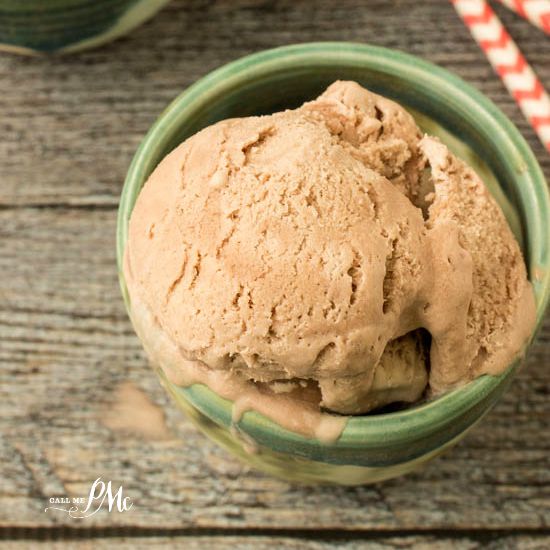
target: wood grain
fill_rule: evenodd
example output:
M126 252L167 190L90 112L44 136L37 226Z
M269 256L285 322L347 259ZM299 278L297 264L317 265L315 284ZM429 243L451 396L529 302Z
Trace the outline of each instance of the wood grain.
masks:
M20 526L72 525L74 521L57 512L43 513L48 496L85 496L92 481L101 476L123 486L136 505L128 514L98 514L85 523L96 525L188 527L256 527L345 529L412 529L424 526L443 528L525 528L550 526L550 473L548 467L550 416L548 353L550 322L546 324L528 364L497 408L460 446L422 472L371 488L299 488L248 470L197 433L167 399L147 365L124 311L117 286L114 251L115 211L20 208L0 211L0 265L4 274L0 312L0 329L4 335L1 352L2 461L9 469L0 482L0 522ZM106 411L120 411L124 404L115 405L122 388L130 387L144 399L157 425L157 434L128 428L123 421L106 423Z
M76 549L81 550L93 550L107 548L116 548L122 550L141 548L184 548L188 550L218 549L223 550L238 548L246 550L270 550L283 548L287 550L325 550L336 547L345 550L355 550L368 547L369 550L420 550L428 548L435 548L461 550L546 550L548 541L543 536L531 535L498 535L491 537L466 536L448 537L424 536L419 535L391 536L357 538L352 540L337 537L315 540L291 537L266 536L226 535L224 536L191 536L112 537L101 539L54 542L49 541L40 543L35 540L11 542L9 548L15 550L32 550L46 546L54 550Z
M182 0L168 5L156 18L130 35L105 48L65 58L24 58L7 55L0 57L0 123L2 170L0 205L54 204L85 205L94 204L116 206L127 167L138 144L148 128L169 102L186 87L212 69L237 57L265 48L310 40L347 40L367 42L405 50L439 64L457 73L489 96L510 116L530 141L548 175L550 171L550 161L513 101L458 18L449 2L438 0L404 0L389 2L385 0L347 0L336 2L329 0L248 0L230 1ZM550 85L550 43L543 34L503 9L498 9L503 19L546 85Z
M84 530L76 545L93 535L89 547L183 545L187 547L299 548L358 547L369 537L369 547L544 548L550 528L550 317L546 322L526 366L495 410L455 449L420 472L376 486L352 488L299 487L255 473L206 440L175 410L150 370L125 313L119 293L115 261L116 208L126 168L143 134L169 101L194 80L220 64L259 49L306 40L359 40L402 49L448 67L482 90L510 116L531 144L546 174L550 177L550 160L448 3L437 0L368 1L176 0L148 24L106 48L66 58L22 58L8 55L0 56L0 460L0 537L12 538L10 548L35 547L37 539L76 537L74 531ZM128 513L100 513L79 524L60 512L44 512L49 496L85 496L92 481L100 476L122 486L135 505ZM497 6L500 16L550 89L550 41L523 21ZM141 429L139 419L127 414L137 404L155 429ZM154 526L161 533L128 538L117 537Z

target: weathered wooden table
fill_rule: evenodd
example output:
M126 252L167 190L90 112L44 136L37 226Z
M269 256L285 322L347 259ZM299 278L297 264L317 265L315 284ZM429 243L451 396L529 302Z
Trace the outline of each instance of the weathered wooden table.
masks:
M198 433L170 402L149 367L128 320L119 293L115 261L115 225L117 204L128 163L145 132L169 101L193 81L219 65L259 49L310 40L356 40L397 48L422 56L457 73L491 97L518 126L532 146L546 174L550 177L550 159L447 1L440 0L240 1L182 0L171 3L157 17L131 35L100 50L65 58L28 58L0 55L0 462L0 537L9 548L30 547L60 541L88 548L154 546L177 542L186 548L359 547L368 541L373 548L444 547L549 548L550 542L550 321L546 324L526 366L496 410L455 449L416 474L374 486L354 488L299 487L264 476L243 466ZM121 486L135 505L128 513L102 511L84 520L76 520L57 510L44 511L50 497L87 495L91 483L99 476ZM498 5L497 10L546 85L550 88L550 39Z

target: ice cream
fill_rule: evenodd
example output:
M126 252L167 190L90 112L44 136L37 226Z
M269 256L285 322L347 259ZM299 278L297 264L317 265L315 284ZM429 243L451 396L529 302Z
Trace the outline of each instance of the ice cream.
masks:
M235 402L236 417L244 410L255 408L293 430L319 437L342 430L341 418L324 412L359 415L393 402L415 402L424 395L437 395L486 373L498 374L521 352L531 334L535 317L534 298L519 247L500 209L477 175L435 138L424 136L404 108L351 82L336 82L316 99L296 109L265 116L225 120L200 131L171 152L153 172L140 193L130 221L124 273L129 292L133 321L152 360L177 384L203 383Z

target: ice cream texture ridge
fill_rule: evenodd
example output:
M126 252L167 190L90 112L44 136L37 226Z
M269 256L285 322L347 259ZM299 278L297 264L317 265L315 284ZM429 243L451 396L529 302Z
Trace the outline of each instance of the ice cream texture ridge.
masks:
M523 351L535 325L535 303L521 251L497 203L476 173L436 138L422 134L411 115L399 105L352 82L337 81L316 99L295 109L264 116L228 119L207 127L185 141L163 159L143 187L132 212L124 261L124 275L130 298L132 320L150 358L172 382L184 386L201 383L234 402L235 422L246 409L259 411L289 430L328 441L339 437L348 415L363 414L394 402L410 403L454 389L484 374L498 375Z

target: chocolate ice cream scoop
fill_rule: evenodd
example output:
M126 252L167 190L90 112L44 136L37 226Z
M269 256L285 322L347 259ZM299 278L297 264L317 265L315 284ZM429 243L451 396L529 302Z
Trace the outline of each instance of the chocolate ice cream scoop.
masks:
M132 301L143 305L149 319L171 344L170 372L193 373L180 379L218 387L223 379L227 397L234 399L253 389L250 407L269 394L301 402L344 414L360 414L395 401L414 402L427 390L436 393L455 387L485 373L499 373L522 348L531 333L535 318L534 299L520 251L501 211L476 174L436 139L422 136L412 117L400 106L351 82L337 82L317 99L299 108L267 116L226 120L210 126L185 141L161 162L142 189L131 217L125 263L125 276ZM162 348L148 347L154 361L163 366Z

